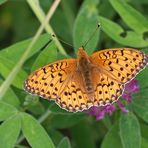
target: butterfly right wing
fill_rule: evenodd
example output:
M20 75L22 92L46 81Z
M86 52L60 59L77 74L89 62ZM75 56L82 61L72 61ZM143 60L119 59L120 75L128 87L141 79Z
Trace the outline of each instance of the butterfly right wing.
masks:
M90 61L91 59L92 64L96 65L99 69L102 69L102 72L111 77L124 84L131 80L132 79L145 67L148 62L148 56L146 55L142 52L141 51L130 48L116 48L114 49L107 49L99 51L95 53L90 56Z
M128 48L117 48L115 49L108 49L96 52L90 56L90 60L92 64L94 67L92 75L93 77L93 82L95 90L95 103L94 101L95 106L103 106L109 104L110 104L118 99L122 94L124 90L124 85L135 77L139 71L145 67L148 61L148 57L142 52L134 49Z
M92 77L94 88L94 93L95 95L93 105L96 106L104 106L114 103L112 102L116 102L120 96L121 96L124 90L124 84L121 83L105 74L100 71L99 71L96 67L92 69L92 76L94 77Z

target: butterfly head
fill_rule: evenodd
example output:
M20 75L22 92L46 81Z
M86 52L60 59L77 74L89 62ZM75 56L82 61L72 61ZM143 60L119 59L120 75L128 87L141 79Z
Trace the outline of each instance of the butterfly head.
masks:
M88 59L88 56L83 47L80 47L78 50L78 59L79 59L83 58Z

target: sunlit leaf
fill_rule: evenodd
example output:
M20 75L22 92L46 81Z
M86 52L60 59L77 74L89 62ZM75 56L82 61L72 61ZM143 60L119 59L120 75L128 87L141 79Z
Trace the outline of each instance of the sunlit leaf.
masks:
M141 141L140 126L138 121L135 115L134 114L129 112L130 113L125 114L121 114L120 123L120 136L123 147L124 148L141 148Z

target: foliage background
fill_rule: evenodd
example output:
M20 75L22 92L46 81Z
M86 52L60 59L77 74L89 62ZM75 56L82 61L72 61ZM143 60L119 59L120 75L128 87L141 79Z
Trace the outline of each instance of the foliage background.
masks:
M44 17L53 2L52 0L5 0L0 0L0 75L0 83L2 84L0 88L0 148L20 147L41 147L45 148L49 147L68 148L72 147L77 148L93 148L97 147L106 148L148 148L148 96L148 85L147 81L148 69L143 70L137 77L140 84L140 92L133 96L133 101L130 105L126 104L126 107L131 111L127 114L123 114L121 111L117 111L111 116L106 116L102 121L97 121L92 117L85 113L69 113L61 109L53 103L28 94L23 89L23 83L29 73L39 67L49 62L64 58L71 56L75 57L78 47L82 46L96 28L98 22L101 22L101 28L94 36L86 47L87 52L90 54L98 49L118 47L132 47L141 49L148 53L148 0L74 0L61 0L60 4L52 17L43 34L40 36L20 69L18 68L22 58L34 35L37 31ZM52 28L57 36L67 42L73 45L74 49L64 44L54 41L44 50L39 50L50 38L50 34L52 34ZM12 73L13 68L17 69L19 73Z

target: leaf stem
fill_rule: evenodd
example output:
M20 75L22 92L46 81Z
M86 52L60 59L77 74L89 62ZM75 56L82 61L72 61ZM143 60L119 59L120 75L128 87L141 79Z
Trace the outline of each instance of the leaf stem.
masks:
M45 18L45 14L41 8L38 1L28 0L27 1L28 3L36 16L41 23L42 23ZM56 45L61 53L62 54L66 56L68 56L64 49L57 38L56 37L52 39L54 40ZM47 24L45 27L45 29L48 33L52 35L53 33L55 36L55 33L52 28L50 24Z

